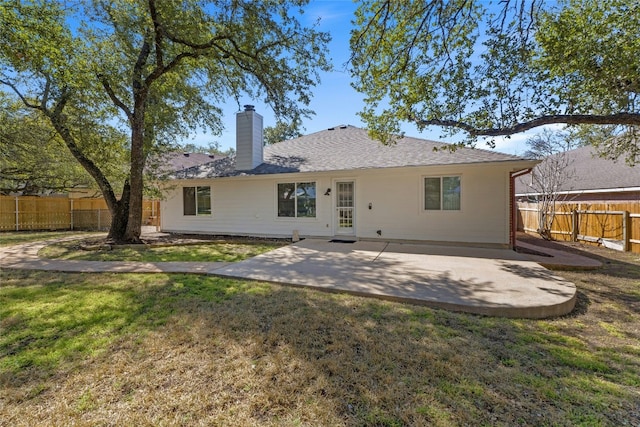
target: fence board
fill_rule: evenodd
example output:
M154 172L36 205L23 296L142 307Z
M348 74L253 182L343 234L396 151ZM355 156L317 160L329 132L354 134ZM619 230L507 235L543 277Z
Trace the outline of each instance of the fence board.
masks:
M100 198L78 198L23 196L0 196L0 231L45 230L107 230L111 224L111 216L104 199ZM143 205L143 224L159 225L160 202L155 200L144 200Z
M552 227L551 234L556 240L571 240L574 235L581 236L581 240L598 243L602 239L618 240L622 241L624 236L623 212L629 212L627 236L629 250L640 254L640 201L625 201L623 202L595 203L559 203ZM532 232L536 232L538 228L538 205L534 202L518 202L517 206L518 218L518 230ZM573 224L572 211L576 211L578 229L574 231Z

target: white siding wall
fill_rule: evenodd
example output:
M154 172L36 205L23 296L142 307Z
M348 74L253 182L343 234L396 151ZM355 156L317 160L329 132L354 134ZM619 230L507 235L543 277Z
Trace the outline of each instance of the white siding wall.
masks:
M334 236L334 213L335 182L341 180L355 180L356 226L356 238L375 238L507 245L509 241L509 197L508 193L509 171L508 166L496 165L489 167L477 166L425 167L352 171L348 173L300 174L258 177L227 178L204 181L176 181L174 189L168 192L167 200L162 203L162 228L167 231L205 233L267 235L291 237L293 230L298 230L301 236ZM278 218L276 209L277 199L276 188L277 182L304 182L315 181L317 194L317 216L313 219ZM424 211L423 206L423 177L428 176L461 176L461 211ZM182 216L182 190L183 186L210 185L212 189L212 217ZM332 196L323 196L327 188L332 188ZM382 235L378 237L377 230L381 230Z
M326 220L331 208L330 197L322 195L330 185L330 178L313 176L305 176L304 180L297 178L298 182L316 181L317 201L317 218L277 218L277 182L296 182L294 177L278 179L271 177L267 179L233 179L176 181L176 187L168 193L167 200L161 203L162 208L161 217L163 229L168 231L231 234L246 234L264 236L271 235L291 237L293 230L298 230L301 235L328 236L332 234L331 223ZM211 185L212 216L183 216L182 211L182 186L193 186L196 185Z
M467 166L456 168L418 168L392 174L371 174L366 178L358 181L358 199L357 222L358 236L362 238L373 238L378 237L376 230L382 230L382 238L396 239L475 243L508 244L508 170L501 168L487 168ZM461 176L461 211L424 211L423 180L425 176ZM373 209L367 209L370 202Z

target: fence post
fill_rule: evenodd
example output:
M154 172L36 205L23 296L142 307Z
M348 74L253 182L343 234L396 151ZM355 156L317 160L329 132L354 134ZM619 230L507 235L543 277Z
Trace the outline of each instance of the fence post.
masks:
M155 223L155 227L156 231L159 231L159 221L158 214L156 209L158 201L156 200L152 200L152 210L153 220Z
M19 199L17 195L15 198L15 230L18 231L19 231Z
M73 231L74 227L74 200L72 199L70 199L70 230Z
M101 209L98 209L98 231L102 230L101 229Z
M622 223L623 245L623 251L627 253L630 249L630 234L631 228L629 211L622 211Z
M571 213L572 221L571 239L573 242L577 242L579 220L578 219L578 211L574 209Z

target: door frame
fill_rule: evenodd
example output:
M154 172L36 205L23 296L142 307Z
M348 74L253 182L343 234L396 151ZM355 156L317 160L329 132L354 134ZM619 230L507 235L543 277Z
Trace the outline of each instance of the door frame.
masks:
M338 236L355 236L356 234L356 195L356 179L352 178L343 178L345 179L334 178L332 181L333 194L332 201L333 235ZM337 204L338 198L338 183L343 183L348 182L352 183L353 193L352 220L352 230L349 232L340 232L338 208Z

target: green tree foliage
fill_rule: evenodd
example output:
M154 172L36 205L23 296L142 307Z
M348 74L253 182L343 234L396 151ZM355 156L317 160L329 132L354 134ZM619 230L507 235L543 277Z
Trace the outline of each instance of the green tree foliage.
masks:
M331 68L326 59L328 35L302 25L298 19L307 0L279 0L260 2L213 1L207 2L168 0L118 0L107 2L87 0L69 3L49 1L2 3L0 10L0 82L11 89L25 104L47 118L73 155L97 183L107 202L113 218L109 236L112 240L139 242L142 215L143 173L147 156L161 152L194 130L203 127L215 134L220 132L222 126L220 104L230 98L261 98L272 107L277 117L292 121L309 115L310 90L319 80L318 71ZM130 135L126 144L131 156L120 196L89 148L108 153L85 138L87 130L101 127L123 129Z
M302 135L300 131L301 124L299 120L296 121L287 123L288 122L278 121L274 127L265 127L264 132L264 145L271 145L283 141L300 137Z
M39 195L65 191L77 187L87 188L91 186L92 182L91 178L71 155L50 125L42 118L32 112L21 111L21 106L2 98L0 93L0 194Z
M635 136L640 122L640 36L640 2L633 0L567 0L558 2L506 0L492 3L481 0L439 0L427 2L404 0L365 0L359 4L351 37L353 86L366 95L366 107L361 114L375 136L385 141L400 130L400 122L412 122L422 129L431 126L442 126L445 136L463 131L471 144L481 137L505 136L550 124L584 125L607 125L615 127L620 137L615 140L618 155L624 153L632 163L640 157L640 144Z
M190 153L203 153L222 156L230 156L235 153L235 149L231 147L225 150L222 149L220 143L217 141L211 141L205 146L192 143L186 143L180 144L175 152Z

